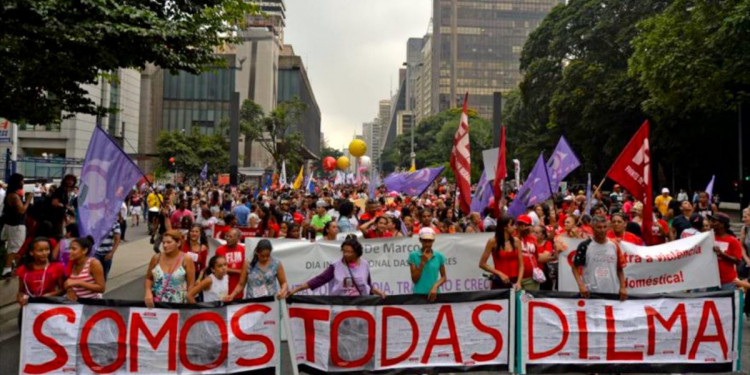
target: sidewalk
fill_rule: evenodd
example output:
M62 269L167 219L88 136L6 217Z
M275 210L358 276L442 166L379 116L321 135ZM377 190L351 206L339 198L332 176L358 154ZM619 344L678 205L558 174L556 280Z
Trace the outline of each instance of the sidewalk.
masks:
M121 243L119 249L115 254L113 263L106 286L107 291L114 290L144 275L147 267L154 253L148 237L144 237L137 240ZM19 308L16 302L17 282L17 278L11 278L11 279L0 281L0 316L0 336L6 333L7 328L17 329L15 320L17 319Z

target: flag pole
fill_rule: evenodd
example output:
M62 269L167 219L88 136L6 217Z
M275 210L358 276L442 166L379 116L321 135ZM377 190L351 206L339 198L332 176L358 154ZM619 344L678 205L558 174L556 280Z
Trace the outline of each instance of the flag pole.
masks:
M591 199L593 200L596 195L600 190L600 189L605 181L606 181L606 174L605 176L598 185L595 190L592 194ZM577 225L580 225L582 218L585 214L589 214L584 212L582 215L580 215L577 221Z

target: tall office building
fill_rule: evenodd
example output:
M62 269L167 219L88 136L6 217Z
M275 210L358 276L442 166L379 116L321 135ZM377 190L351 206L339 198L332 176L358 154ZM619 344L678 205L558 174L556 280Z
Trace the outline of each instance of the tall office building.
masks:
M97 105L117 111L100 117L94 115L79 113L72 114L64 113L67 117L59 124L31 125L19 125L17 134L18 142L16 149L17 171L29 178L59 178L66 173L80 174L81 160L85 157L95 126L99 126L118 142L125 152L133 156L137 156L139 140L139 120L141 85L139 72L133 69L118 69L112 72L118 79L110 82L102 78L97 84L85 84L80 87L86 91L86 97ZM21 160L25 158L41 158L39 163L32 160Z
M469 91L469 106L476 109L480 115L489 119L492 115L493 92L507 92L517 87L522 78L519 68L519 58L526 39L553 7L564 2L563 0L433 0L432 36L428 42L431 46L430 56L422 56L432 60L423 66L423 72L429 70L431 85L429 103L431 115L461 105L465 93Z
M406 67L406 109L412 111L416 106L416 101L417 95L416 91L417 87L417 80L420 74L423 65L422 60L422 56L423 38L409 38L407 42L407 49L405 65Z
M196 128L202 133L213 134L221 121L228 120L231 94L239 92L241 103L249 99L260 105L266 114L274 110L279 102L297 96L309 106L297 128L309 142L305 157L318 154L320 113L300 58L294 55L290 46L286 52L283 42L286 8L283 0L262 0L257 2L264 14L247 17L247 27L240 32L241 43L217 49L216 54L227 60L226 66L198 75L179 72L173 75L151 65L142 71L141 92L144 99L141 103L141 144L139 149L142 154L151 155L156 154L156 141L161 131L191 131ZM273 166L272 156L256 142L246 142L240 136L242 174L259 179L265 169ZM155 163L144 163L142 167L149 171Z
M418 124L425 118L433 114L432 105L432 34L428 34L423 37L421 53L421 65L416 78L415 89L415 106L414 110L416 123Z
M324 139L321 130L321 113L313 92L306 69L300 56L295 55L291 45L285 45L282 54L279 58L278 87L278 104L296 98L305 104L306 108L298 122L292 126L291 131L299 132L302 136L304 149L300 151L305 159L315 159L319 157L322 143Z

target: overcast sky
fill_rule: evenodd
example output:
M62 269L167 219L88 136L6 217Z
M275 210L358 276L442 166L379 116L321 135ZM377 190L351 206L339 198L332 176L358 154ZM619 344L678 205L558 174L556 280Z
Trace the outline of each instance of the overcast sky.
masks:
M303 58L322 117L322 130L331 147L338 148L347 147L355 132L360 135L362 123L374 119L377 114L379 100L388 99L392 83L394 94L397 90L398 70L406 59L406 45L408 37L422 37L427 30L432 8L432 0L286 0L286 15L285 44L292 44L296 54Z

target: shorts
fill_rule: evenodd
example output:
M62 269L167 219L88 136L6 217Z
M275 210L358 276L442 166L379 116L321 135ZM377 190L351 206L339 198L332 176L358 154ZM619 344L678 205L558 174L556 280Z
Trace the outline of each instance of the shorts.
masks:
M131 209L131 213L129 214L133 215L140 216L142 211L142 208L139 206L132 206Z
M18 253L22 246L26 238L26 225L21 225L15 226L5 225L2 230L0 234L0 239L7 241L7 253L12 254Z

